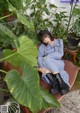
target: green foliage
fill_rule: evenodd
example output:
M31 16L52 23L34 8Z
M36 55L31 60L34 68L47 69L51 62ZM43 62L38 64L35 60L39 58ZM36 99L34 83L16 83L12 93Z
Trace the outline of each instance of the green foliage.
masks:
M27 20L25 16L23 16L19 13L17 11L16 15L17 14L18 19L21 23L25 25L30 29L34 30L33 22L31 20Z
M8 1L18 10L20 10L23 6L23 2L22 4L23 0L4 0L0 0L0 13L1 11L0 16L4 16L6 12L10 12L9 11Z
M0 37L1 49L2 47L6 47L10 45L11 45L17 48L19 47L19 43L17 39L16 35L13 34L11 30L10 30L5 26L1 23L0 24Z
M53 4L48 3L46 4L45 0L43 4L41 2L34 0L33 0L31 4L29 4L31 5L27 7L31 10L31 11L30 15L27 15L29 18L30 19L33 21L34 25L35 37L37 33L42 29L46 29L51 30L53 35L56 35L60 38L64 37L66 33L66 30L63 24L63 20L65 22L68 20L66 18L68 17L66 16L65 15L66 12L61 12L60 10L60 13L54 13L50 11L53 9L57 10L57 7ZM46 18L42 17L45 15L49 17ZM50 19L53 18L54 17L56 18L51 21ZM28 34L31 38L31 34L32 33Z
M42 107L46 109L46 108L54 106L55 107L60 107L60 104L57 100L52 94L48 93L48 91L47 91L42 88L41 89L40 93L42 97Z
M50 16L52 14L49 9L48 7L55 8L56 8L55 4L54 6L51 4L46 4L45 0L42 2L43 1L37 2L39 1L35 0L35 2L34 4L34 0L33 0L32 4L30 4L29 8L32 10L30 16L30 17L34 24L35 31L36 33L40 30L43 29L47 29L51 26L53 25L50 21L50 19L44 19L43 16L44 15ZM43 4L43 2L44 2L44 3Z
M0 16L3 16L3 13L8 9L8 5L6 1L7 0L0 0Z
M77 37L80 37L80 7L78 7L76 6L73 10L73 17L76 17L76 19L74 20L72 25L70 31L75 33Z
M45 16L43 15L50 16L53 14L49 9L53 9L57 8L55 5L48 3L47 4L45 0L36 1L38 0L32 0L31 4L27 5L29 6L25 8L25 12L27 9L31 10L31 13L26 15L28 20L31 20L33 22L34 30L32 29L26 29L28 28L25 29L26 33L34 42L35 43L39 43L39 41L37 37L37 33L42 29L49 29L47 30L53 29L53 24L50 20L50 18L46 18L42 17Z
M80 18L77 18L74 23L71 29L71 31L75 33L77 37L80 37Z
M46 0L39 0L40 4L43 4L41 5L45 4Z
M77 6L73 9L73 16L77 16L80 17L80 10L79 6L75 5Z
M60 10L60 13L55 13L54 15L54 19L53 20L55 25L53 27L53 31L52 32L55 37L55 34L58 38L62 38L65 37L66 33L66 29L64 25L64 22L67 22L67 16L65 16L65 13L67 12L61 12Z
M7 73L5 79L5 80L10 91L13 96L16 100L17 101L21 104L29 108L30 108L30 110L34 113L36 113L43 108L54 107L52 106L59 107L60 105L56 99L50 94L46 91L42 89L40 89L39 78L39 76L37 70L32 66L36 65L36 61L37 51L36 45L35 47L34 44L29 38L25 36L22 36L19 38L20 46L18 49L17 47L17 51L9 50L9 49L4 50L4 58L0 60L0 61L3 60L10 62L12 65L17 66L22 70L22 75L19 74L16 70L12 70Z
M32 20L28 20L25 15L21 14L15 7L14 8L10 2L8 2L9 5L9 9L10 11L15 13L16 14L18 19L22 24L27 26L29 30L30 29L34 30L34 28Z
M7 22L9 23L6 23L6 26L10 29L11 29L14 34L18 37L26 32L25 30L25 26L20 22L17 20L16 20L11 23Z
M6 0L9 1L13 6L14 7L18 10L21 10L23 7L23 0Z
M31 65L26 63L25 65L25 62L22 66L20 62L21 68L23 72L22 76L20 76L18 72L14 70L9 71L6 76L5 79L6 82L11 93L18 102L23 105L29 108L30 108L30 109L33 113L37 113L41 108L41 97L39 91L40 91L39 86L39 80L38 75L36 70L35 72L35 68L34 70ZM35 94L36 96L33 95Z
M76 0L76 2L74 4L74 0L73 1L70 5L71 7L70 12L69 19L67 27L67 32L66 30L68 36L68 33L75 33L76 35L76 36L80 36L80 7L77 5L78 1ZM72 24L71 25L71 20L75 17L76 17L75 20L75 22L74 20ZM75 38L76 38L77 37L75 37Z
M4 52L4 56L5 56L7 61L8 61L12 64L16 66L19 66L21 61L22 63L24 58L25 61L31 62L29 63L34 66L37 65L37 60L36 59L38 51L36 46L34 46L34 43L26 36L21 36L19 39L20 47L16 49L18 50L16 51L15 51L7 49L7 51L5 48Z

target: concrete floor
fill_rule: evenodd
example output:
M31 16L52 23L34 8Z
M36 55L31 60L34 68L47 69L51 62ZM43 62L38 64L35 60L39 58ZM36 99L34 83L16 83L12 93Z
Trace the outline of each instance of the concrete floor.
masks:
M63 99L62 99L60 103L61 103L61 108L57 109L59 108L55 108L51 111L46 112L49 113L80 113L80 90L76 90L78 91L74 91L69 93L65 95Z

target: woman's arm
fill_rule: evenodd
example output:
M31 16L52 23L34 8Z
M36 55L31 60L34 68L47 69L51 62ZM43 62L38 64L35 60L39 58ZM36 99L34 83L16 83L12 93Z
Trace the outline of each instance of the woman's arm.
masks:
M44 74L49 73L51 72L47 69L45 68L37 68L38 71L42 73L46 73Z
M64 53L63 46L63 40L61 39L59 39L60 42L58 43L60 43L57 51L56 49L55 52L47 54L49 55L47 56L55 59L61 59Z
M44 46L45 45L41 44L38 50L38 58L41 57L45 56L44 55Z
M38 67L43 67L43 63L42 65L44 54L44 46L45 45L41 44L38 51L38 58L37 59Z

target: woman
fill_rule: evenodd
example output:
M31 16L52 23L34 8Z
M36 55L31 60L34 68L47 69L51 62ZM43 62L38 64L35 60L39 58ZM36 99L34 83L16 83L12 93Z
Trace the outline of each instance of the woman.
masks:
M50 83L53 87L51 91L53 92L51 93L56 93L54 92L58 89L60 91L61 95L65 94L65 93L69 92L69 77L67 73L67 72L64 71L64 61L61 59L64 53L63 52L63 43L62 39L54 39L49 31L45 30L41 30L38 35L39 39L41 42L42 43L39 48L38 57L38 71L42 72L42 76L43 80L44 80L48 83ZM58 82L57 88L54 86L56 86L55 81Z

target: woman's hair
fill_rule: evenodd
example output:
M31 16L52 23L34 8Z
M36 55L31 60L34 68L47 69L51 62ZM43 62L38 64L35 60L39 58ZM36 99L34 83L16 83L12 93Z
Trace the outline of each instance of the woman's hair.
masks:
M51 33L47 30L42 30L38 33L38 37L41 43L42 41L43 43L43 39L47 37L45 36L50 36L48 37L52 40L54 40L54 39Z

